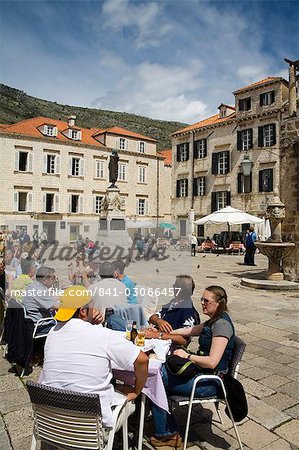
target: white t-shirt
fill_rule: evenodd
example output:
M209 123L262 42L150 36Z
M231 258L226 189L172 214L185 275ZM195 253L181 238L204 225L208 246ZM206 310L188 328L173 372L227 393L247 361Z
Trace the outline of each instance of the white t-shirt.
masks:
M101 400L102 416L103 424L107 427L113 426L111 406L119 403L114 398L114 389L111 383L112 375L111 362L113 361L118 368L125 369L132 367L139 354L140 350L118 333L112 330L104 328L100 325L93 325L80 319L72 319L65 323L59 323L50 331L45 344L45 354L43 370L40 379L40 383L53 387L86 393L98 393Z

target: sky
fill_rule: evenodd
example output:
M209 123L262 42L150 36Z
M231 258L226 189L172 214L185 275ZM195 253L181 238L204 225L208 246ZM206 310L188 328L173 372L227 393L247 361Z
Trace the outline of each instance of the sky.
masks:
M109 0L98 1L84 0L61 1L38 0L0 0L0 79L2 83L22 90L30 95L64 104L122 111L159 119L193 123L218 112L217 108L221 103L234 104L233 91L250 83L269 76L282 76L287 78L287 66L283 58L299 59L299 1L252 1L240 0L234 1L168 0L153 1Z

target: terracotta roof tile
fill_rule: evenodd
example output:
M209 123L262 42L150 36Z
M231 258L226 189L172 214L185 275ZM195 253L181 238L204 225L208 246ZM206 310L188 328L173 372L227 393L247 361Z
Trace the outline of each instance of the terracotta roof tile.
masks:
M154 142L158 142L156 140L150 137L139 134L123 128L117 126L113 126L104 130L100 130L100 131L96 133L96 135L103 134L107 133L110 134L125 136L132 137L138 139Z
M233 113L228 116L220 119L219 114L218 114L211 116L208 118L196 123L184 128L179 130L172 134L176 134L193 130L206 127L206 126L211 125L212 125L224 122L235 117L235 113Z
M247 90L253 88L257 86L271 82L282 80L280 81L287 81L283 79L285 78L279 77L268 77L250 84L235 91L234 94L241 92L244 90Z
M163 156L164 158L164 164L167 165L172 165L172 149L163 149L165 150L161 150L156 154Z

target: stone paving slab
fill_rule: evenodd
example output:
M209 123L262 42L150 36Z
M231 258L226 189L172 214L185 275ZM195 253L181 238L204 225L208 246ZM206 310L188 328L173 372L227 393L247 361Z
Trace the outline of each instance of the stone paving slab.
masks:
M290 416L276 408L266 403L262 400L260 400L250 395L247 396L248 404L248 409L249 411L248 415L250 419L261 425L268 430L272 430L276 427L289 420L290 420Z
M249 378L246 378L241 381L246 392L260 399L264 397L268 396L272 394L275 394L275 391L265 386L260 384L253 380Z
M299 402L298 404L292 407L285 410L284 412L290 416L295 419L299 419Z
M9 412L15 411L25 405L30 403L29 395L25 389L17 389L15 390L9 390L1 393L0 400L0 409L2 414L6 414Z
M252 419L243 424L239 427L239 431L241 438L242 442L250 448L253 449L260 449L265 446L268 445L277 440L277 437L272 433L266 429L262 426L256 423ZM227 432L230 434L234 433L232 429Z
M273 342L269 340L265 339L262 339L258 340L254 340L252 343L257 346L267 349L271 350L275 349L279 349L280 348L280 344L276 342Z
M293 397L299 401L298 397L299 395L299 383L295 381L293 381L291 382L286 384L280 385L282 386L277 387L277 391L281 393L286 394L292 397Z
M5 392L10 390L21 389L23 388L23 385L19 378L17 377L13 374L6 374L8 375L4 375L1 377L0 392L0 393Z
M10 438L13 440L23 439L24 438L32 435L33 424L32 417L32 409L30 405L4 415L4 419Z
M289 422L282 425L276 429L275 428L275 433L285 439L286 439L292 444L298 447L299 447L299 421L295 419L294 419Z
M263 399L264 402L282 411L297 404L298 402L298 396L296 396L296 398L291 397L285 394L280 393L276 393L272 395Z
M286 381L285 377L282 377L278 375L273 374L269 376L260 380L260 383L264 385L269 388L274 389L274 390L286 383Z
M260 448L263 450L294 450L294 448L291 444L286 441L282 439L278 439L270 444Z
M243 363L242 366L242 374L247 377L249 377L253 380L257 381L267 377L271 375L271 373L269 370L263 369L259 367L255 367L251 365L251 367L243 369Z

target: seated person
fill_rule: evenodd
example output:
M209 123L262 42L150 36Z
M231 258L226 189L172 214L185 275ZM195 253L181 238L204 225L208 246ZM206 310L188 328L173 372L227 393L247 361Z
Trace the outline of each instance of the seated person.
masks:
M191 297L195 288L195 284L192 277L188 275L178 275L173 286L175 296L168 304L164 305L160 311L149 318L149 323L155 325L159 331L169 333L174 329L185 327L191 327L200 323L200 318L198 313L193 304Z
M216 244L215 241L213 241L208 235L207 237L202 244L202 248L205 250L212 250L216 248Z
M59 298L53 294L55 294L53 289L54 283L56 279L55 270L49 267L40 267L36 273L36 280L27 287L25 295L22 300L22 303L26 311L27 315L34 323L34 324L43 318L49 318L53 317L53 310L59 305ZM41 325L39 331L43 333L49 331L55 323L53 320L53 324Z
M123 404L125 400L131 401L136 399L144 386L148 373L148 356L117 333L94 323L95 321L93 305L88 291L84 291L84 287L69 287L68 290L81 288L82 292L79 297L75 295L69 296L65 292L60 307L55 317L58 323L50 332L46 340L43 370L39 381L47 386L86 393L97 393L100 398L103 425L108 428L113 426L112 409L114 405ZM135 379L135 387L127 388L126 395L116 394L111 381L113 376L111 367L111 363L124 370L134 365Z
M8 293L10 297L14 297L17 301L22 302L23 297L25 293L27 287L32 284L35 278L36 272L35 259L28 257L21 260L21 264L22 274L20 275L14 280L12 282L11 288Z
M181 344L183 338L195 336L199 336L199 348L197 354L189 354L182 349L175 350L174 354L187 359L198 365L199 373L191 379L182 381L180 377L169 373L164 365L162 371L163 382L168 395L190 396L194 380L200 373L223 373L227 372L234 345L234 339L235 335L234 326L227 312L227 295L225 290L219 286L210 286L204 290L201 300L203 313L210 318L202 324L187 328L183 328L176 330L170 334L163 332L159 339L170 339L174 342ZM150 439L150 443L156 448L163 446L168 446L176 448L182 448L182 440L178 432L178 428L172 416L153 403L152 409L155 428L155 435ZM214 380L207 380L199 383L196 388L195 393L196 397L205 397L216 396L218 393L218 383Z
M121 260L116 260L113 264L115 271L114 273L114 277L120 281L125 285L126 289L127 303L130 304L137 304L138 302L137 296L135 292L135 284L128 276L124 274L125 267L125 263Z

